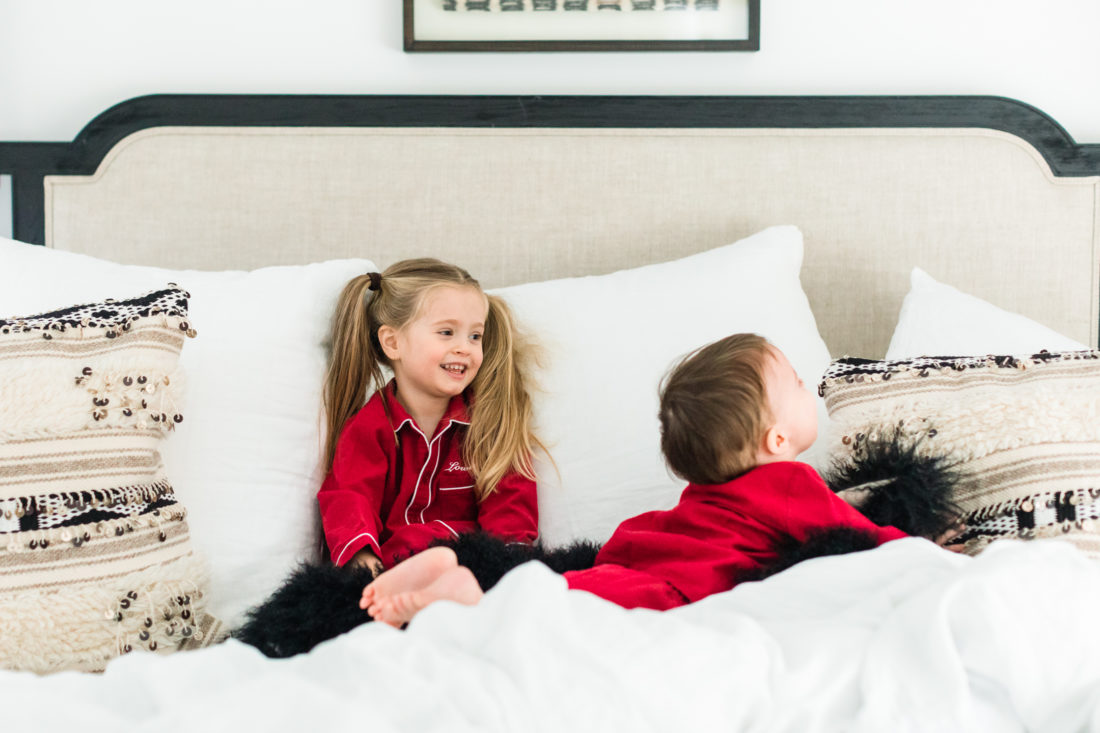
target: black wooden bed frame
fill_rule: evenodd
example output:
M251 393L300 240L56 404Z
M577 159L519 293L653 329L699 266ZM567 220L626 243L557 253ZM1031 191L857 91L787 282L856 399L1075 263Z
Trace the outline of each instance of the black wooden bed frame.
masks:
M1027 141L1040 152L1056 176L1100 176L1100 144L1078 144L1057 122L1033 106L1008 98L989 96L527 96L219 95L163 95L141 96L115 105L95 118L70 142L0 142L0 175L12 176L12 232L15 239L36 244L44 244L44 176L57 174L92 175L106 154L119 140L139 130L162 126L422 127L427 126L482 127L642 128L647 127L735 128L983 128L1009 132Z

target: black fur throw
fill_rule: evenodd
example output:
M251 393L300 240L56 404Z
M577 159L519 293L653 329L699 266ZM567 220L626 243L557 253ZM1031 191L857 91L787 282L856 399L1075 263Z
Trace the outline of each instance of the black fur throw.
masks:
M435 543L451 547L456 553L459 564L471 570L483 590L488 591L509 571L527 561L538 560L557 573L593 567L600 546L594 542L578 541L560 548L548 549L540 545L531 546L519 543L510 543L484 532L462 534L456 538Z
M822 476L834 493L852 489L860 494L852 504L876 524L893 526L911 535L933 540L959 523L962 513L951 497L961 475L956 463L944 455L922 455L918 450L921 441L902 438L894 430L880 437L869 437L862 443L861 450L840 461L836 461Z
M337 567L331 564L301 564L287 579L282 586L263 603L247 612L245 623L233 633L233 637L258 649L269 657L284 658L307 652L321 642L346 632L371 619L358 605L364 586L374 578L371 570L363 567Z
M560 548L548 549L540 548L537 559L555 572L562 573L573 570L579 570L593 567L601 545L591 541L580 540Z
M372 620L358 605L363 588L374 578L369 569L358 567L337 567L329 563L300 565L270 598L247 612L245 623L233 633L233 637L257 648L267 656L282 658L307 652L318 644ZM491 535L479 532L436 543L454 548L460 564L472 571L483 590L489 590L510 570L530 560L539 560L557 573L592 567L600 545L583 541L552 550L541 547L507 542Z
M779 555L774 562L738 576L736 582L758 581L776 574L801 562L818 557L837 555L874 549L878 545L875 537L867 531L848 527L835 527L811 533L803 543L791 541L779 548Z

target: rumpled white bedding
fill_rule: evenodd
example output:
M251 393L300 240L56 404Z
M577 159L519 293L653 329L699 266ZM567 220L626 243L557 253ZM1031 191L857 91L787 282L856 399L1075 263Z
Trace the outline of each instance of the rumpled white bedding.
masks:
M1061 541L999 542L975 559L954 555L924 540L906 539L863 553L810 561L760 583L750 583L673 612L626 611L583 592L567 592L563 580L537 563L512 571L476 608L441 602L427 609L403 632L369 623L296 659L269 660L235 640L207 650L170 655L132 654L113 662L102 675L0 673L3 730L150 730L315 731L631 731L868 731L1100 731L1100 569Z

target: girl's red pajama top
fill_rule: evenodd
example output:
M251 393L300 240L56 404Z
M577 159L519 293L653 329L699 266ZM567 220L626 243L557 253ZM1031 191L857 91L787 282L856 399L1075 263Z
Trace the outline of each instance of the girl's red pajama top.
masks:
M739 574L762 567L777 559L780 547L787 540L804 541L812 531L843 526L868 532L879 544L908 535L894 528L875 525L828 488L814 469L798 461L760 465L732 481L718 485L688 484L674 509L648 512L622 522L598 554L594 568L564 573L570 588L586 590L628 608L643 607L663 610L689 603L735 586Z
M537 499L535 482L516 473L507 474L483 501L478 502L473 479L462 459L462 445L469 422L465 395L453 397L433 436L426 437L394 396L394 381L374 394L362 409L346 423L336 448L333 465L318 494L325 537L334 563L341 566L363 547L370 547L387 568L430 545L433 541L480 529L507 540L530 543L537 538ZM382 400L386 399L393 422L386 415Z

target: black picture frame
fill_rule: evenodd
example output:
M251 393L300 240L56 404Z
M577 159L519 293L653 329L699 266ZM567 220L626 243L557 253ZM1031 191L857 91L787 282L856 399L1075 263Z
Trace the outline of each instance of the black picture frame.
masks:
M599 40L550 37L538 40L510 40L495 38L473 40L456 38L452 39L438 37L426 38L417 36L415 19L418 8L430 3L439 3L443 0L404 0L404 51L409 52L533 52L652 51L758 51L760 46L760 0L745 0L746 30L745 34L730 33L730 39L701 38L697 39L615 39ZM706 12L689 7L697 0L682 0L690 6L682 10L655 10L651 12L672 14L667 17L671 20L685 12ZM500 18L519 18L519 13L494 12L493 16ZM519 11L532 18L544 14L534 10ZM540 0L511 0L529 7ZM568 0L541 0L554 2L560 6ZM618 0L625 5L636 0ZM588 0L593 6L602 0ZM600 10L601 14L615 11ZM469 11L456 11L466 15ZM666 0L654 0L660 4Z

